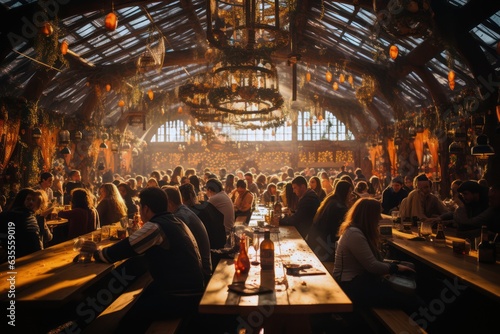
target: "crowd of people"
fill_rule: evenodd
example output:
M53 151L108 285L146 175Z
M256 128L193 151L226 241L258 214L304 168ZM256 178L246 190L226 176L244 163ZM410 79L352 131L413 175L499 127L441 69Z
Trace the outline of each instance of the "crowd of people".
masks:
M248 221L255 206L259 204L269 205L279 202L283 207L283 215L274 218L278 224L295 226L321 261L334 261L333 275L343 289L355 302L376 304L401 303L403 309L407 310L417 305L418 301L403 300L396 295L385 298L388 292L376 286L381 282L375 278L398 271L414 270L408 267L383 262L379 252L378 223L381 213L388 214L399 210L401 217L416 217L420 220L442 220L457 228L458 233L473 237L477 236L482 225L487 225L491 231L500 232L500 187L496 185L489 187L476 181L454 181L449 199L442 201L433 191L432 182L424 173L413 177L395 176L386 187L376 175L367 179L359 168L352 172L343 167L337 172L316 171L312 168L296 172L290 167L283 167L279 173L268 174L259 173L254 169L229 173L224 167L216 172L207 169L203 171L178 166L171 170L151 172L149 176L135 175L120 176L107 171L99 184L83 184L79 170L70 171L64 182L50 173L41 173L39 184L21 190L3 206L0 215L0 244L6 250L7 222L14 222L16 230L16 258L45 248L53 236L46 223L47 216L61 203L71 205L57 214L68 219L67 240L111 224L130 219L139 214L144 224L140 230L110 247L99 250L90 246L96 261L113 262L139 254L146 254L155 283L150 286L138 306L144 316L149 318L161 314L160 309L175 313L192 308L200 297L204 287L210 278L213 268L210 249L223 248L238 216L245 216ZM366 287L377 292L377 296L365 294ZM171 267L177 268L173 275Z

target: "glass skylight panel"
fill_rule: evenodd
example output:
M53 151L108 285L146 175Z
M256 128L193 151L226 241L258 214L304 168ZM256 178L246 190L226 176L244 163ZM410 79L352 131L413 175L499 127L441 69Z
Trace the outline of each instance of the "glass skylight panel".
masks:
M89 35L93 32L95 31L95 27L90 23L88 23L76 30L76 33L83 38L84 38Z
M497 42L500 38L500 33L490 29L484 25L482 24L481 24L476 27L472 29L472 33L473 33L485 43L489 45L493 45L497 43Z

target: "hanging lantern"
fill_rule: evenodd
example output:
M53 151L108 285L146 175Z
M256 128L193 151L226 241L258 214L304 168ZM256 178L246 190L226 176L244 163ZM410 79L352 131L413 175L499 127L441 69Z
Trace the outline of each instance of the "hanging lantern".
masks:
M182 106L179 106L177 112L179 113L177 114L182 114L183 113L183 109Z
M311 73L308 71L306 74L306 81L309 82L311 81Z
M153 100L154 96L154 91L153 93L152 89L149 89L147 93L148 96L150 100Z
M106 84L105 88L108 93L111 89L111 85L110 84Z
M349 75L348 79L348 83L352 86L353 86L354 82L353 76L351 75Z
M41 32L44 36L48 37L52 35L54 31L53 27L52 26L49 22L45 22L42 26L41 28Z
M337 91L339 87L337 82L334 82L332 87L333 87L334 90Z
M452 70L450 70L448 74L448 81L451 82L451 81L455 81L455 72Z
M110 31L114 31L117 27L118 21L116 14L114 12L110 12L110 13L106 15L105 20L105 28Z
M339 77L339 81L340 83L344 83L345 81L345 76L342 72Z
M62 148L60 152L62 155L66 155L71 154L71 149L70 151L69 147L65 146L63 149Z
M325 76L326 78L326 80L329 84L332 80L332 74L328 69Z
M120 107L124 107L125 105L125 101L123 100L119 100L118 103L119 108Z
M76 131L74 134L74 138L76 142L82 141L81 140L83 136L82 132L80 131Z
M452 90L454 90L455 86L455 81L450 81L449 84L449 88Z
M397 46L393 45L391 45L389 51L390 58L394 60L397 58L398 54L399 51Z
M62 55L66 55L68 50L68 42L65 40L64 40L61 42L60 49Z
M321 115L319 115L318 118L319 121L322 121L323 120L323 116Z
M59 132L59 143L62 145L68 145L70 141L70 132L67 130L63 130Z

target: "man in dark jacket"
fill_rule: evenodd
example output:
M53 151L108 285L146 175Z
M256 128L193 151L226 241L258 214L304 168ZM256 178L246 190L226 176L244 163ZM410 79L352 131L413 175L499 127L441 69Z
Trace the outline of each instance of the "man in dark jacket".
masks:
M280 225L291 225L295 226L304 239L307 235L317 210L320 204L320 201L316 193L312 189L308 188L308 183L304 176L297 176L292 181L292 189L299 199L296 210L292 215L284 217L279 220Z
M172 214L167 212L168 200L166 193L159 188L153 188L143 189L139 195L141 220L145 223L142 228L135 232L127 238L111 246L94 252L95 261L112 263L141 254L145 256L153 282L145 288L139 299L123 319L119 327L128 332L144 332L153 320L182 316L196 312L198 304L204 290L204 280L201 257L195 238L186 225Z
M391 180L391 185L384 190L382 194L382 202L381 204L383 209L383 213L390 215L393 210L399 210L399 206L402 200L408 196L408 192L403 188L403 179L400 177L396 177Z

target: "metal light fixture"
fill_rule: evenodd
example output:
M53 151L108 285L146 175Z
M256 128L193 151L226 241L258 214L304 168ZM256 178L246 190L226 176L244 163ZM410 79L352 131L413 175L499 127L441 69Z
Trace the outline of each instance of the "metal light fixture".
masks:
M103 141L100 145L99 148L102 149L107 149L108 148L107 144Z
M66 146L62 149L61 149L60 153L64 155L71 154L71 149L70 151L69 147Z
M477 137L476 141L477 145L472 147L471 150L471 155L481 157L485 157L495 155L495 152L492 146L489 145L487 136L483 134L482 134Z
M32 130L32 138L35 140L39 139L40 137L41 139L42 133L41 129L37 127Z
M452 154L460 154L464 153L464 148L462 144L456 141L453 141L449 146L449 153Z

